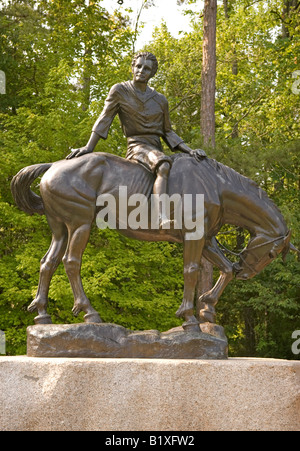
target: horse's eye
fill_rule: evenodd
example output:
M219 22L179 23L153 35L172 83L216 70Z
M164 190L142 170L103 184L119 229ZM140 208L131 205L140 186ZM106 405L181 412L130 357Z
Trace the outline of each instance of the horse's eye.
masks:
M270 250L269 256L271 259L275 259L277 256L276 252L273 250L271 252Z

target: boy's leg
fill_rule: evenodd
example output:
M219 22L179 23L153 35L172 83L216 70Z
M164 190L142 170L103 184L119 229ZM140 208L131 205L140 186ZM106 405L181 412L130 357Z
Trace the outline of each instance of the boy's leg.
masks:
M168 178L170 171L170 165L168 162L164 162L160 164L157 170L157 176L153 188L153 194L160 196L164 194L167 194ZM169 229L172 221L168 217L164 207L166 203L160 202L157 198L156 201L157 205L154 207L158 210L159 224L159 228Z

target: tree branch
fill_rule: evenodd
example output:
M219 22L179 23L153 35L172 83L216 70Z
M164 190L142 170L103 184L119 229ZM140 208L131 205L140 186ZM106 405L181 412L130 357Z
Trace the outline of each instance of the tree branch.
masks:
M198 95L201 95L198 93L193 93L195 94L191 94L185 95L171 110L170 108L170 112L172 112L178 108L185 100L192 99Z
M268 88L256 99L251 103L248 109L242 116L234 125L232 129L232 132L224 139L228 139L231 135L232 136L233 131L237 128L241 121L247 117L250 113L252 109L266 94L271 88Z

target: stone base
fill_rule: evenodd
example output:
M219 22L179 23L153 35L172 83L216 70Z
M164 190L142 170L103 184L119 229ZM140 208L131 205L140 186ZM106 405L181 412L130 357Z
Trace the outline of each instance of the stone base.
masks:
M0 399L0 431L250 431L300 431L300 362L262 359L194 360L96 359L0 357L0 378L1 382Z
M200 326L206 329L204 334L198 326L197 330L185 330L181 327L175 328L167 332L161 333L155 330L151 330L139 332L134 332L117 325L108 323L94 324L81 323L79 324L59 325L51 324L30 326L27 330L27 356L32 357L74 357L97 358L145 358L178 359L226 359L228 354L228 343L222 327L210 324Z

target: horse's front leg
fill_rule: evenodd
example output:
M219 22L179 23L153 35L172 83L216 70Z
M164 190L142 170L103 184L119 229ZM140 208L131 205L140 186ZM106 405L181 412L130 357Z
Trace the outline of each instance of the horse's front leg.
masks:
M197 302L197 316L200 320L200 322L208 322L215 323L216 314L215 307L220 297L227 286L234 277L234 271L232 262L228 260L218 246L214 237L211 240L206 242L203 252L204 257L214 265L218 267L220 271L220 277L212 289L200 296Z
M195 293L198 277L203 246L204 246L204 239L196 241L190 240L184 241L184 294L182 303L176 314L177 316L185 319L183 326L186 330L191 329L199 330L199 323L194 314L194 305Z

